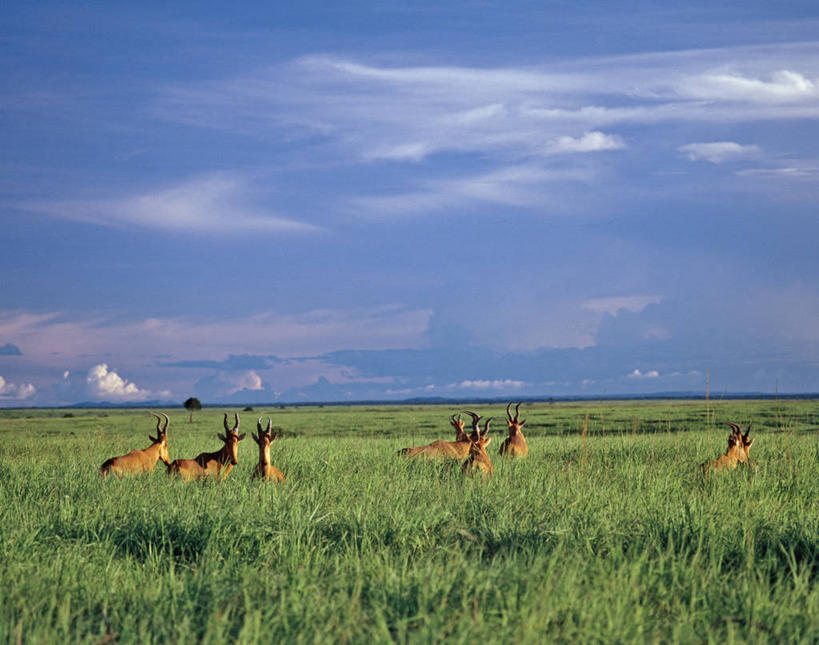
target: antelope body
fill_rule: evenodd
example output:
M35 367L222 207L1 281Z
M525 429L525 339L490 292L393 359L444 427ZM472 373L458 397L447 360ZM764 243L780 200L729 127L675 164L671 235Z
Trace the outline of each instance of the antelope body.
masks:
M473 417L473 431L470 436L470 446L468 455L462 466L462 473L471 477L476 473L480 473L485 479L493 474L494 470L485 447L491 442L491 437L487 437L489 430L489 426L491 419L486 420L483 432L480 431L479 424L480 416L471 412L466 412Z
M113 474L119 476L140 474L153 471L157 461L161 459L166 465L170 463L167 440L167 430L169 422L167 415L161 414L164 418L164 426L160 428L163 418L152 412L151 415L157 418L156 437L148 435L152 443L148 448L140 450L136 449L125 455L111 458L105 461L98 470L103 477Z
M728 445L725 454L721 455L716 459L705 462L702 467L706 477L710 471L732 470L740 463L750 465L749 450L755 439L749 439L749 435L751 427L750 424L743 436L741 428L738 424L731 423L727 424L732 428L732 432L728 438Z
M456 434L456 440L452 442L438 440L423 446L401 449L398 454L411 458L421 455L427 458L444 458L461 460L468 456L471 444L469 436L463 431L464 423L460 415L456 418L453 414L449 423L454 427Z
M524 458L528 456L528 446L521 429L526 420L519 420L519 408L522 403L518 403L515 409L515 415L513 418L510 412L511 402L507 406L506 412L509 435L501 444L499 454L503 456L517 457Z
M224 480L232 469L238 462L238 443L245 438L246 433L238 435L239 419L238 414L235 415L235 425L231 430L228 426L228 416L226 412L224 420L225 435L217 434L224 445L218 451L201 453L194 459L182 459L174 460L168 467L168 474L172 476L179 475L185 482L195 479L211 478Z
M266 430L262 431L261 418L260 416L257 425L258 436L251 433L252 437L259 447L259 461L255 467L252 475L252 479L261 479L265 481L271 480L277 483L284 481L285 477L281 470L272 465L270 459L270 444L281 435L272 433L272 422L269 417Z

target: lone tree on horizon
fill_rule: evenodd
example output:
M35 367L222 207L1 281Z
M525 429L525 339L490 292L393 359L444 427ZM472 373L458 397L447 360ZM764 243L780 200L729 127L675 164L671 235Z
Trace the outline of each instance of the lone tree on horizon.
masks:
M190 397L183 404L184 408L190 412L189 423L192 423L194 411L201 410L202 406L198 398L194 397Z

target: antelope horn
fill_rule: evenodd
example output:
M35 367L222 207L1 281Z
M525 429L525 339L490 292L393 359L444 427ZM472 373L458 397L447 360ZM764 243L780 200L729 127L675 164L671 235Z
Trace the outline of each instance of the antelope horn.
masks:
M751 427L751 426L750 422L747 427L746 431L743 437L744 441L747 442L749 435Z
M169 424L169 419L168 415L164 413L159 413L165 418L165 422L162 429L163 433L167 433L167 429Z
M510 402L507 406L506 411L507 417L510 422L514 421L514 420L511 415L510 410L510 408L512 404L512 402Z
M262 425L261 423L262 417L260 416L257 421L257 430L260 434L262 431Z
M239 418L238 413L235 413L235 424L232 430L234 432L236 432L238 430L239 426Z
M464 410L463 412L470 415L473 419L473 422L477 422L481 417L481 416L475 413L470 411Z
M272 421L270 417L268 417L268 422L266 432L270 433L272 430Z
M732 428L733 432L732 434L735 434L742 435L741 427L737 424L729 422L727 422L727 426L728 425Z
M156 418L157 422L156 431L158 432L162 431L160 429L162 418L157 414L153 412L149 413Z
M519 407L521 406L522 402L520 402L516 405L515 412L515 422L518 422L519 420Z
M489 426L492 419L490 418L486 420L483 433L481 433L481 438L483 438L488 434L489 430Z

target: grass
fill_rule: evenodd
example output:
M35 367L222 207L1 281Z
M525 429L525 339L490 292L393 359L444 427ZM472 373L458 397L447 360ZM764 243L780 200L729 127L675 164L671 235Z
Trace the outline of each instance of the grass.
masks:
M286 436L270 452L288 480L278 487L249 481L258 450L249 437L240 444L240 462L224 483L186 484L166 478L161 462L152 476L103 482L94 471L108 457L147 445L154 423L145 411L73 411L0 411L0 639L9 642L147 643L162 642L408 642L489 640L495 642L817 642L819 635L819 401L712 401L712 419L706 420L704 402L528 404L522 410L530 452L528 461L505 461L496 456L503 430L494 431L489 450L497 473L488 483L462 479L458 465L406 461L393 454L398 448L450 436L448 408L395 406L262 409L242 415L242 431L250 431L258 414L270 415ZM171 409L170 453L176 459L219 448L220 410L204 409L187 424L187 411ZM753 423L755 470L742 469L701 479L697 465L725 450L728 420ZM503 405L476 409L503 425Z

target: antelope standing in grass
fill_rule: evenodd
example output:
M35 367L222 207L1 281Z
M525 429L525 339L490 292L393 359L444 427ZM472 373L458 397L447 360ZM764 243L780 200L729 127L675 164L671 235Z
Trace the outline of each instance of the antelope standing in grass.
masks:
M526 440L522 432L522 426L527 422L524 420L519 420L519 409L521 402L516 405L514 418L510 413L511 401L507 406L506 412L509 435L501 444L499 454L502 456L507 455L513 457L519 457L524 458L528 456L528 448Z
M174 460L168 467L168 474L172 476L179 475L185 482L195 479L211 478L224 480L232 469L238 462L238 443L245 438L246 433L239 435L237 431L239 426L239 415L235 414L235 424L231 430L228 426L228 414L224 413L224 421L225 435L218 433L218 437L225 444L217 452L201 453L194 459L182 459Z
M453 413L450 422L456 433L454 442L448 442L443 440L439 440L423 446L402 449L398 451L398 454L411 458L421 455L428 458L443 458L456 459L460 460L466 458L469 453L471 443L469 436L463 431L464 423L460 414L456 417Z
M478 471L484 479L493 474L494 470L485 447L491 442L491 437L487 437L491 418L486 420L483 432L480 431L479 424L480 416L472 412L464 411L473 418L473 430L470 436L470 446L468 455L462 466L462 474L472 476Z
M261 479L264 481L272 480L276 483L284 481L285 477L281 470L272 465L270 459L270 447L272 442L282 435L272 433L272 422L269 417L266 430L262 430L261 417L258 418L257 425L258 436L251 433L252 437L259 447L259 461L255 467L252 475L252 479Z
M749 435L751 427L749 424L744 435L742 433L741 426L734 423L727 423L732 428L732 432L728 438L728 446L725 454L721 455L716 459L705 462L702 467L705 475L707 476L711 470L718 471L735 469L738 463L750 465L749 450L755 439L749 439Z
M157 460L162 460L166 465L170 463L167 440L167 431L169 419L163 412L162 417L152 411L151 415L157 418L156 437L148 436L152 443L148 448L140 450L136 449L125 455L111 458L105 461L98 470L103 477L113 474L118 476L139 474L153 471ZM161 426L163 418L164 416L164 426Z

